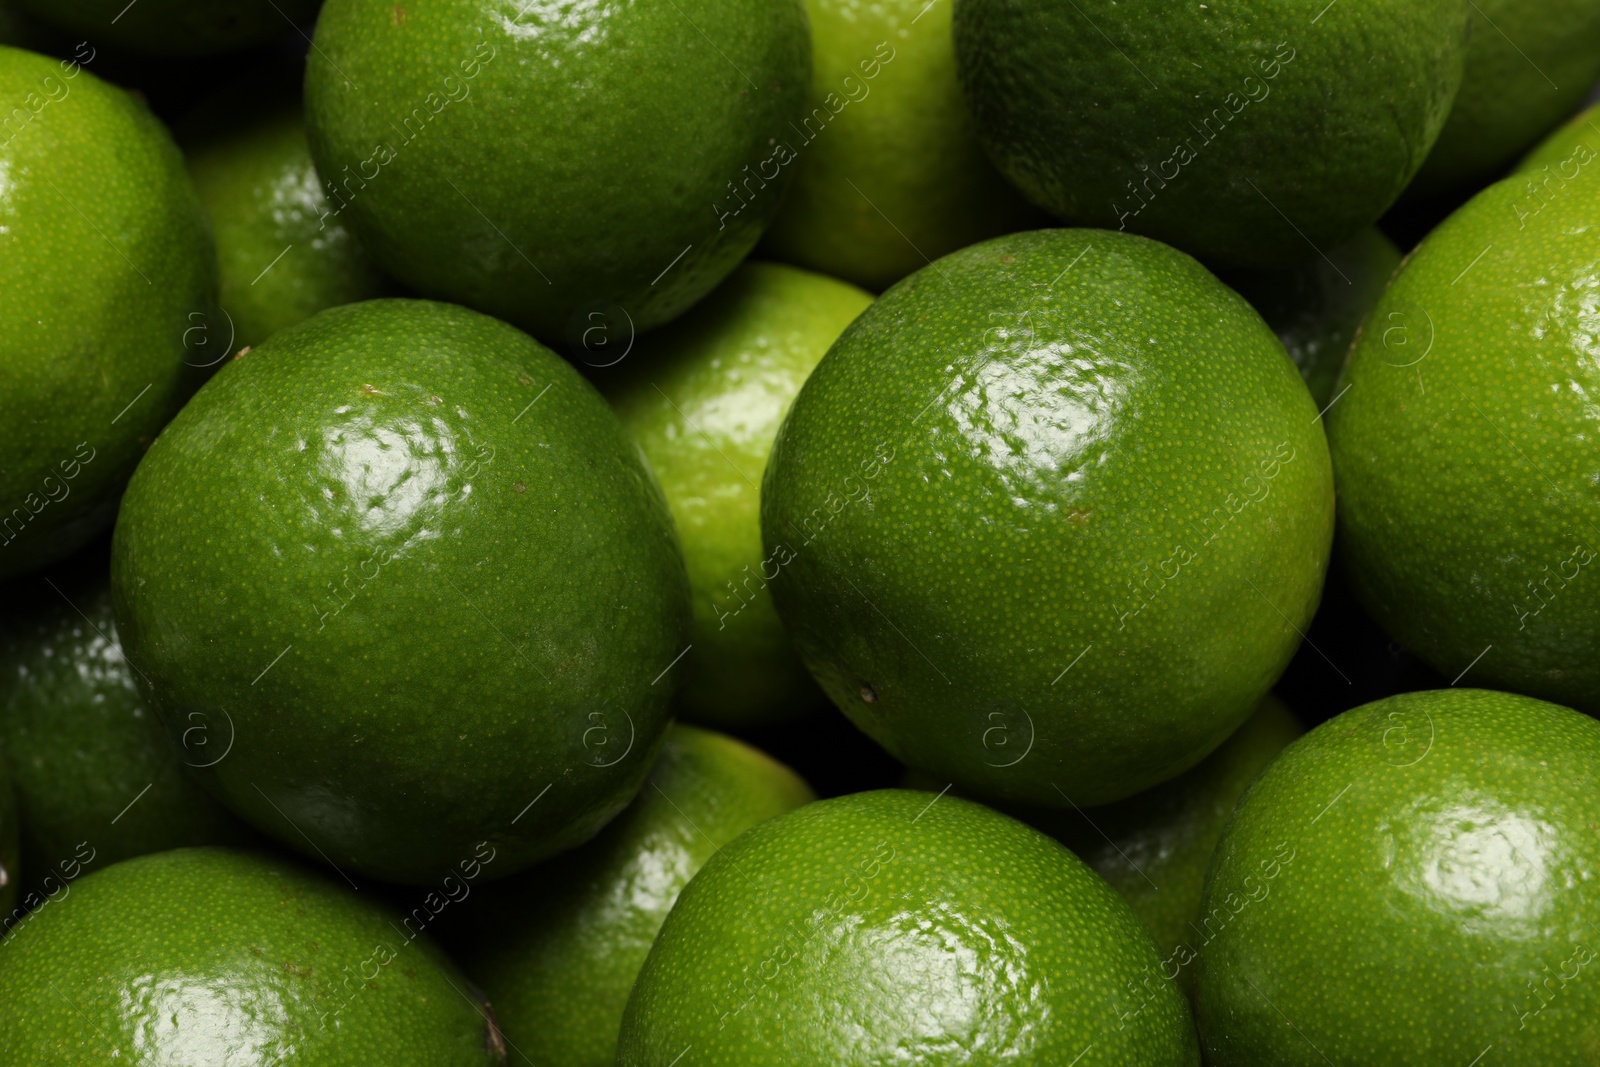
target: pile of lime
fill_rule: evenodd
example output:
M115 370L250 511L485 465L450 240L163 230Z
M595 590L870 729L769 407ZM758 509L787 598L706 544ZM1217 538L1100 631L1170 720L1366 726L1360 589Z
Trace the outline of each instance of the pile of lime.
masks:
M22 1067L1475 1067L1600 1064L1600 303L1600 0L1247 0L1146 9L1113 0L0 0L0 1064Z

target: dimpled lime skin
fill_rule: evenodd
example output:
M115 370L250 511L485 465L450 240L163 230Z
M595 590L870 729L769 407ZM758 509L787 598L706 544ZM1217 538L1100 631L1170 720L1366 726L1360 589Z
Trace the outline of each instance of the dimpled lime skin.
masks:
M1425 239L1402 267L1362 329L1341 380L1349 389L1326 417L1339 491L1339 548L1354 592L1383 628L1450 679L1471 667L1470 680L1600 712L1600 667L1592 653L1600 637L1600 579L1592 573L1600 553L1600 531L1588 513L1598 496L1592 475L1600 454L1591 428L1600 376L1592 355L1594 326L1589 294L1600 282L1600 234L1591 223L1600 209L1600 159L1589 153L1570 181L1535 174L1509 178L1481 192Z
M1594 983L1596 879L1600 872L1600 724L1565 707L1486 690L1441 690L1398 695L1346 712L1292 745L1247 791L1225 832L1208 875L1195 1008L1208 1061L1215 1066L1373 1064L1461 1067L1473 1062L1531 1065L1592 1063L1600 1052L1600 984Z
M767 1067L973 1064L1064 1065L1093 1047L1093 1063L1146 1066L1199 1064L1187 1003L1170 983L1135 984L1157 960L1155 946L1126 903L1061 845L1016 821L967 800L896 790L855 794L816 803L749 830L710 861L684 890L645 962L624 1017L617 1067L649 1067L681 1056L680 1067Z
M101 866L146 853L193 845L246 843L253 835L192 777L143 694L118 642L104 556L91 561L73 561L50 572L17 580L7 591L8 614L0 626L0 752L18 791L30 882L36 882L89 841ZM189 763L204 763L203 746L196 744Z
M647 455L672 507L690 577L694 622L680 706L684 716L709 725L735 728L787 720L813 705L814 690L764 587L776 565L763 550L759 521L759 482L780 423L811 370L847 325L873 301L868 293L830 278L774 264L744 264L710 297L679 322L641 343L627 379L613 394L614 406Z
M709 859L746 829L814 800L807 784L786 767L732 738L686 726L673 726L638 800L588 845L510 881L487 888L478 914L479 932L468 942L452 946L454 955L492 1003L509 1048L511 1064L547 1067L609 1067L616 1062L617 1040L628 995L661 926L682 888Z
M1238 799L1263 768L1304 731L1283 704L1269 694L1255 714L1217 750L1185 774L1119 803L1078 812L1018 813L1022 818L1066 844L1119 892L1149 928L1163 954L1160 974L1187 990L1192 986L1194 932L1190 924L1199 916L1205 876L1212 854Z
M714 288L749 252L772 217L793 170L792 120L799 119L809 81L810 39L802 0L677 0L672 5L609 0L577 6L556 0L445 0L425 4L370 0L331 0L320 17L307 73L307 110L312 150L321 173L336 186L342 213L379 264L423 294L464 303L518 324L551 344L583 330L592 311L607 315L612 329L643 331L676 317Z
M1449 191L1493 176L1552 128L1579 108L1600 74L1600 2L1593 0L1474 0L1473 27L1462 84L1447 122L1407 195Z
M63 30L88 35L94 43L114 45L145 55L168 57L206 56L263 44L295 33L295 23L309 23L317 11L319 0L139 0L133 5L124 0L11 0L17 7Z
M134 859L86 876L19 926L0 948L0 1054L7 1062L42 1067L89 1067L92 1063L204 1064L228 1067L491 1067L504 1062L486 1014L470 997L457 969L427 939L409 942L387 910L329 877L279 857L207 847L177 850Z
M800 124L795 181L761 245L763 253L880 291L935 258L992 236L1047 224L1047 220L995 171L984 154L957 83L949 3L927 4L925 0L807 0L814 41L813 91Z
M1591 156L1600 155L1600 103L1580 112L1534 147L1518 164L1513 173L1533 176L1533 172L1539 172L1538 179L1542 181L1547 175L1545 168L1550 168L1557 178L1567 180L1585 167Z
M1294 268L1233 272L1223 278L1252 304L1279 336L1320 409L1331 400L1342 366L1362 321L1377 302L1402 258L1397 248L1376 227L1369 227L1347 242Z
M387 284L348 229L334 216L311 159L299 110L275 113L247 128L210 142L190 154L189 165L215 236L221 270L221 305L226 320L208 340L218 362L239 348L251 346L325 308L382 296Z
M957 0L954 37L962 84L986 148L1001 171L1036 202L1072 224L1127 229L1166 241L1209 262L1233 266L1289 265L1346 240L1378 218L1407 186L1442 128L1461 79L1470 8L1459 0L1389 0L1330 6L1326 0L1250 0L1226 5L1185 0L1153 14L1142 7L1103 0L1064 6L1051 0Z
M1333 525L1332 481L1316 408L1281 344L1247 304L1186 255L1144 238L1104 231L1048 230L1002 237L946 257L895 286L843 333L804 386L780 432L763 483L762 526L769 555L784 564L770 588L802 658L825 690L856 724L899 758L982 797L1056 807L1110 803L1172 777L1196 763L1245 721L1292 655L1319 599Z
M486 841L496 849L495 878L588 839L633 797L665 728L674 680L665 671L687 642L687 584L668 509L638 450L597 393L564 361L513 328L459 306L388 299L326 310L224 366L158 440L128 487L113 544L113 601L125 650L147 678L156 709L181 747L205 753L207 785L238 814L299 850L386 881L429 883Z
M136 98L95 78L75 63L0 46L0 115L0 233L0 424L6 458L0 466L0 579L26 572L71 553L113 520L117 496L150 441L200 383L199 371L186 364L185 333L212 310L216 284L215 252L195 193L168 133Z

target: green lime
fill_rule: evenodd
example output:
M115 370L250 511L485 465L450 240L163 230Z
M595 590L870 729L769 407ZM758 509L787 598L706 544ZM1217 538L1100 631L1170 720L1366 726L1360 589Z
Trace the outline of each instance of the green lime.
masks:
M1451 689L1399 695L1346 712L1297 741L1259 777L1240 802L1217 849L1207 881L1202 917L1197 923L1196 1012L1208 1063L1218 1067L1325 1067L1329 1063L1464 1067L1469 1064L1537 1065L1590 1063L1600 1045L1600 987L1584 969L1597 963L1595 872L1600 866L1600 723L1562 707L1498 692Z
M1157 11L1112 0L1079 0L1066 8L1052 0L961 0L955 11L955 45L962 83L986 148L1002 172L1034 200L1070 223L1146 233L1219 265L1267 267L1297 263L1344 242L1382 215L1414 177L1445 122L1462 77L1471 9L1459 0L1374 0L1357 4L1312 0L1246 0L1240 3L1163 5Z
M1470 671L1472 680L1600 712L1600 664L1589 652L1600 639L1600 580L1586 570L1597 560L1600 532L1593 519L1595 452L1590 395L1600 388L1600 371L1589 353L1594 326L1588 293L1600 283L1600 238L1591 221L1600 209L1600 163L1591 163L1571 179L1514 177L1489 187L1444 222L1410 255L1361 330L1342 379L1349 389L1328 413L1328 431L1339 491L1340 551L1356 595L1381 626L1449 679Z
M1543 140L1519 162L1513 173L1539 179L1532 189L1537 190L1548 182L1547 192L1559 188L1561 183L1574 180L1600 152L1600 103L1583 110Z
M185 348L193 329L207 322L215 298L216 258L196 194L168 133L136 98L93 77L74 59L58 60L0 45L0 98L17 103L0 132L0 452L0 579L25 572L72 553L112 521L120 491L148 444L201 381Z
M1204 879L1212 854L1238 799L1253 780L1303 729L1282 703L1270 694L1244 726L1199 764L1178 777L1119 803L1086 810L1018 812L1018 816L1063 842L1118 891L1149 928L1162 952L1161 975L1187 989L1192 986L1194 922L1199 916Z
M127 488L113 548L113 596L123 647L148 680L155 708L180 746L205 739L205 761L225 738L232 748L203 771L208 785L236 813L307 855L387 881L430 883L486 841L498 856L488 876L497 878L592 837L638 791L663 731L688 626L687 584L668 509L638 450L599 395L563 360L508 325L462 308L421 301L384 300L327 309L224 366L158 439Z
M0 753L17 788L29 884L36 884L86 843L95 850L99 867L141 854L192 845L245 843L250 832L202 788L184 764L201 765L223 755L226 738L205 739L203 729L187 736L185 749L175 748L138 685L137 669L124 658L115 626L104 557L97 551L92 559L76 559L45 573L15 580L6 591L8 614L0 624Z
M91 873L17 925L0 948L0 1058L32 1067L85 1067L102 1064L310 1067L492 1067L505 1061L499 1036L487 1011L471 999L455 967L427 940L410 941L388 910L323 875L281 859L213 847L156 853Z
M1292 656L1319 597L1333 526L1332 481L1316 408L1280 343L1249 305L1186 255L1147 239L1103 231L1046 230L998 238L947 257L896 285L850 326L806 382L779 434L765 477L761 520L768 554L788 561L770 588L801 656L835 704L897 757L981 797L1056 807L1110 803L1189 769L1244 722Z
M238 50L296 34L299 24L312 21L321 0L104 0L8 0L19 8L62 30L88 36L95 44L108 44L146 55L166 57L197 57Z
M612 398L620 416L638 440L662 484L674 515L689 572L694 619L681 704L685 716L706 724L734 728L790 719L814 703L806 698L815 692L765 588L783 564L762 550L758 487L778 426L809 373L846 326L873 301L871 296L843 282L787 267L754 263L740 267L715 293L683 319L639 344L640 353Z
M795 133L809 81L810 51L803 0L677 0L664 4L600 0L575 6L478 0L399 4L386 0L329 0L319 19L305 84L311 148L336 208L380 265L424 295L454 300L514 322L550 343L584 336L598 313L612 330L631 335L671 320L712 290L747 255L774 214L796 158Z
M1003 180L984 155L958 85L951 29L951 2L897 0L864 5L856 0L807 0L813 35L813 78L808 110L796 126L796 175L779 214L763 239L762 250L776 258L828 273L878 292L935 258L989 237L1046 224L1046 219Z
M510 881L487 887L475 913L475 933L453 949L493 1005L515 1064L538 1064L550 1067L609 1067L616 1062L617 1038L628 996L653 941L682 888L709 859L745 830L815 799L806 784L785 766L731 738L686 726L673 726L639 798L590 844Z
M653 1067L679 1060L679 1067L915 1064L934 1067L987 1063L1061 1067L1075 1060L1106 1065L1198 1065L1198 1051L1184 1000L1172 984L1149 978L1159 962L1154 943L1126 903L1074 856L1048 837L976 803L910 791L879 791L822 801L757 826L720 851L687 886L660 932L635 986L624 1019L617 1067Z
M221 306L229 332L208 340L218 362L235 350L259 344L269 336L325 308L380 296L387 286L354 237L337 217L312 163L299 110L279 111L192 151L188 162L215 236L221 268Z
M1407 194L1426 195L1459 189L1494 176L1553 127L1579 108L1600 74L1600 4L1593 0L1477 0L1473 4L1473 30L1461 87L1442 132Z
M1279 336L1320 408L1331 400L1342 365L1361 323L1376 303L1401 260L1400 252L1376 227L1369 227L1347 242L1299 266L1287 269L1236 271L1223 278L1252 304Z

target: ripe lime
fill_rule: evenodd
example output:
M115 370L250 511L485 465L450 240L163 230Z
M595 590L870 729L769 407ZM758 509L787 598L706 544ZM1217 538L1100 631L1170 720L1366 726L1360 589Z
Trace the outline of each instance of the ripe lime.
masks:
M756 263L742 266L723 286L682 320L644 341L612 398L621 418L641 444L673 510L690 578L694 618L681 707L692 720L729 728L781 721L813 705L814 689L765 590L779 564L762 550L758 486L779 425L809 373L841 332L872 300L867 293L832 279L782 266Z
M944 258L893 287L847 329L805 384L777 438L763 484L762 527L768 554L783 564L770 589L804 662L845 714L898 757L982 797L1059 807L1110 803L1190 768L1244 722L1291 657L1318 601L1333 527L1332 479L1316 408L1280 342L1244 301L1188 256L1144 238L1102 231L1049 230L1001 237Z
M638 450L599 395L565 362L511 326L456 306L387 299L325 310L226 365L162 433L131 482L119 516L113 552L113 596L123 648L146 676L156 709L179 744L232 745L203 772L211 789L242 817L308 855L385 880L431 883L487 842L497 855L487 877L500 877L593 836L638 790L664 729L688 619L687 584L668 509Z
M854 0L807 0L813 34L814 68L811 97L798 129L796 177L761 247L766 254L880 291L935 258L989 237L1048 224L992 167L982 150L957 82L949 0L889 0L868 5Z
M1445 126L1407 194L1426 195L1451 191L1490 178L1579 106L1600 74L1600 2L1589 0L1473 0L1473 30L1461 86Z
M612 1067L616 1060L618 1035L627 998L653 941L682 888L711 857L748 828L814 800L809 788L792 771L756 750L724 736L685 726L671 727L641 796L591 843L509 881L484 888L474 916L474 933L450 947L494 1006L514 1064L553 1067Z
M1216 1067L1325 1067L1330 1063L1465 1067L1469 1064L1545 1065L1591 1063L1600 1044L1600 983L1594 982L1596 873L1600 868L1600 723L1562 707L1503 693L1454 689L1402 694L1349 711L1313 730L1270 765L1242 799L1216 850L1196 931L1203 939L1196 970L1196 1011L1208 1062Z
M39 1067L85 1067L96 1064L310 1067L493 1067L504 1062L503 1050L486 1010L469 999L461 974L430 941L407 941L394 917L370 897L284 859L224 849L196 847L143 856L87 875L15 927L0 952L0 1056L6 1063Z
M706 864L681 895L650 952L627 1006L617 1067L742 1065L914 1063L934 1067L982 1062L1057 1067L1079 1061L1134 1067L1199 1064L1185 1000L1169 982L1143 980L1157 962L1156 948L1128 905L1076 858L1050 838L976 803L907 791L881 791L818 802L750 829Z
M1274 266L1300 262L1349 239L1380 216L1408 185L1444 124L1462 76L1470 8L1456 0L1375 0L1358 4L1311 0L1249 0L1227 4L1188 3L1150 8L1108 0L962 0L955 10L955 42L963 86L986 147L1001 170L1036 202L1073 224L1127 229L1163 240L1211 262L1233 266Z
M424 295L461 302L523 326L550 344L602 313L614 329L643 331L676 317L715 287L749 252L774 214L796 158L790 122L799 120L811 69L809 38L802 0L672 0L666 4L602 0L575 5L487 0L329 0L321 12L305 80L311 149L338 211L380 265Z
M1600 370L1589 354L1594 327L1589 294L1600 282L1600 234L1591 223L1600 209L1600 162L1590 153L1569 179L1518 175L1484 190L1425 239L1395 276L1353 347L1343 380L1349 389L1326 416L1339 493L1340 548L1355 593L1381 626L1450 679L1470 670L1472 680L1600 712L1600 664L1590 652L1600 640L1600 579L1590 572L1600 550L1600 528L1590 516L1599 451L1591 426Z

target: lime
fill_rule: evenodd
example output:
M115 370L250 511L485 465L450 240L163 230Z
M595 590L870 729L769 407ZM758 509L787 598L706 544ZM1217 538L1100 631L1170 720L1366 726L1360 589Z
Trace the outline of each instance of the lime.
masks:
M611 1067L616 1059L618 1034L628 995L658 931L684 885L709 859L746 829L814 799L808 787L793 772L758 751L724 736L686 726L672 727L640 797L590 844L506 882L487 887L475 914L475 934L452 948L493 1004L515 1064L538 1064L550 1067Z
M497 855L486 877L497 878L591 838L638 790L664 730L687 625L687 584L668 509L638 450L599 395L567 363L510 326L458 306L387 299L325 310L225 365L157 440L128 487L112 550L114 607L125 652L144 674L157 712L186 754L203 739L206 785L239 815L309 856L388 881L431 883L486 845Z
M185 749L176 748L138 686L140 678L121 650L112 610L104 546L98 543L90 552L43 573L16 580L7 590L8 615L0 624L0 752L17 788L29 884L47 890L43 880L85 845L94 850L97 868L146 853L193 845L246 843L253 835L205 791L189 768L221 755L227 738L190 734Z
M1104 231L1048 230L1001 237L949 256L896 285L848 328L807 381L778 435L763 483L762 526L768 554L788 560L770 588L803 660L839 708L897 757L981 797L1056 807L1110 803L1189 769L1243 723L1290 659L1318 601L1333 528L1332 480L1316 408L1281 344L1247 303L1186 255L1147 239Z
M765 587L783 563L763 552L759 523L758 485L780 423L804 380L840 333L871 301L869 294L833 279L783 266L756 263L742 266L705 302L658 335L647 339L612 398L619 414L643 447L672 507L689 572L694 619L681 703L684 714L698 722L730 728L790 719L813 703L814 687L794 652Z
M305 83L311 148L341 220L348 223L382 267L423 294L469 305L516 323L552 344L592 329L592 314L629 336L672 319L710 292L749 252L774 214L796 158L795 133L809 81L810 49L803 0L674 0L667 4L604 0L576 5L486 0L443 0L422 4L374 0L329 0L319 17Z
M1319 407L1328 404L1352 341L1362 321L1377 302L1402 257L1392 242L1376 228L1371 226L1346 243L1291 269L1235 271L1224 279L1253 305L1284 343Z
M1314 0L1246 0L1240 3L1163 5L1157 10L1110 0L961 0L955 11L955 43L962 83L986 148L1002 172L1035 201L1070 223L1129 230L1161 239L1211 262L1232 266L1275 266L1301 262L1349 239L1380 216L1406 188L1441 131L1462 78L1470 8L1457 0L1374 0L1356 4Z
M750 829L706 864L683 892L656 940L627 1005L617 1066L634 1067L680 1062L678 1067L912 1063L932 1067L998 1062L1027 1067L1085 1062L1144 1067L1199 1064L1187 1006L1175 987L1153 976L1158 960L1154 944L1126 903L1077 859L1050 838L978 804L906 791L880 791L819 802Z
M1116 804L1083 810L1018 813L1020 817L1065 843L1121 894L1150 929L1162 951L1161 975L1187 989L1191 987L1196 950L1193 924L1199 917L1204 879L1212 854L1238 799L1255 777L1304 731L1282 703L1270 694L1244 726L1197 766L1168 782Z
M1595 497L1591 393L1600 388L1600 372L1587 352L1594 326L1588 295L1600 276L1600 235L1590 221L1600 209L1600 163L1591 161L1570 179L1515 176L1484 190L1425 239L1396 275L1354 344L1343 380L1349 389L1328 413L1328 430L1339 489L1340 550L1355 594L1383 628L1443 674L1600 711L1600 666L1588 652L1600 639L1600 582L1587 572L1600 550L1600 531L1589 516Z
M1240 802L1216 851L1197 923L1196 1012L1208 1063L1216 1067L1390 1064L1441 1067L1588 1063L1600 1047L1600 987L1584 969L1595 964L1596 869L1600 867L1600 723L1562 707L1502 693L1454 689L1402 694L1346 712L1297 741L1259 777Z
M769 255L880 291L935 258L989 237L1046 224L1046 219L1001 178L984 155L957 83L949 0L887 0L869 5L850 0L807 0L813 35L813 79L809 109L798 125L796 176L761 247Z
M325 308L380 296L387 285L348 229L338 220L311 160L300 113L297 109L279 111L200 147L190 153L190 168L215 236L221 268L221 306L234 341L230 349L226 334L213 339L217 361L240 348L251 346Z
M1451 191L1492 177L1581 105L1600 73L1600 2L1585 0L1473 0L1473 31L1460 90L1443 130L1408 193L1424 195Z
M215 848L183 849L141 857L87 875L15 926L0 951L0 1058L32 1067L86 1067L97 1064L317 1067L492 1067L505 1062L500 1038L486 1009L471 1000L455 967L427 939L410 940L388 910L322 875L277 858Z
M1514 173L1525 175L1531 180L1536 177L1542 182L1552 182L1550 189L1559 188L1558 182L1572 181L1600 152L1600 103L1583 110L1542 141L1519 162ZM1536 190L1541 187L1537 183L1532 189Z
M16 575L69 555L111 522L123 486L146 447L202 380L187 345L211 318L216 286L215 255L198 200L169 134L137 99L84 71L80 64L0 46L0 98L18 102L0 133L0 453L0 578Z

